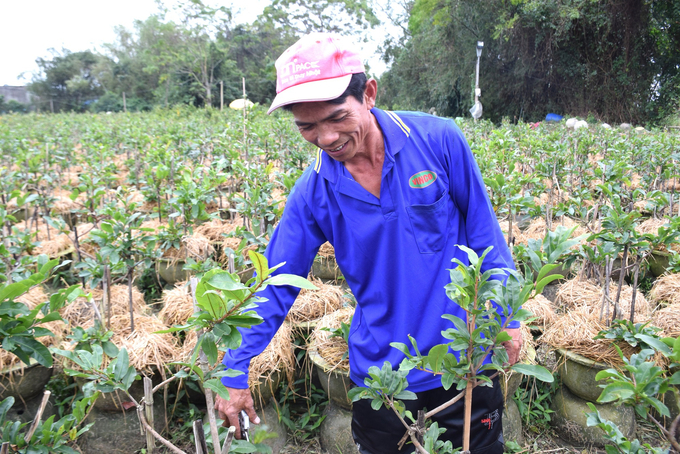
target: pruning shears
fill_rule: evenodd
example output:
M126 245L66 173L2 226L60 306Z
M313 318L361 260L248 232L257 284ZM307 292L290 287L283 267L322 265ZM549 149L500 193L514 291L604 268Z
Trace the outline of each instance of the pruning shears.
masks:
M243 409L239 414L239 423L241 430L241 438L244 439L249 442L249 433L250 422L249 418L247 414Z

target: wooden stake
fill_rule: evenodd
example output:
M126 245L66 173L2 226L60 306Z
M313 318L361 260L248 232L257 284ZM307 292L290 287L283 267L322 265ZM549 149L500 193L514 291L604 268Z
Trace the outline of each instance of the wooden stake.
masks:
M227 439L226 437L225 443L222 449L221 454L227 454L229 451L234 438L235 433L236 429L234 426L230 426L228 430Z
M220 111L223 111L224 100L223 89L223 81L220 81Z
M152 380L148 377L143 377L144 383L144 402L145 416L148 423L151 427L154 427L153 396L153 389ZM153 454L155 449L155 439L153 435L150 431L146 430L145 432L147 448L147 454Z
M103 292L104 306L106 313L106 329L108 330L111 324L111 278L109 265L104 265L104 274L102 284L103 288Z
M9 450L10 444L9 442L4 442L1 447L0 450L0 454L9 454Z
M40 422L46 406L50 398L51 392L46 390L43 395L41 403L37 413L27 433L24 438L25 443L29 443L38 426Z
M247 120L247 113L246 96L245 81L245 77L242 78L243 96L243 144L245 152L245 157L247 161L248 159L247 136L247 128L246 124Z
M198 419L193 422L193 431L195 440L196 454L209 454L203 428L203 423L202 419Z

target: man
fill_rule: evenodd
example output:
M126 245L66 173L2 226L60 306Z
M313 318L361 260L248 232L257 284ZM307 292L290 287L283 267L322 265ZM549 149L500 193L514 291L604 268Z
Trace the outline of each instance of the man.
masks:
M337 262L358 302L349 335L350 377L361 386L370 366L390 361L396 369L404 354L389 346L390 342L408 343L408 334L415 338L425 353L433 345L446 342L440 332L453 326L440 316L447 313L464 318L464 312L445 296L453 256L467 262L466 256L456 245L466 245L481 254L490 245L495 247L485 260L485 268L513 267L513 262L485 190L484 182L464 137L453 121L413 112L387 112L375 108L377 82L364 76L364 67L354 47L336 35L314 34L303 37L277 60L277 94L268 113L282 106L291 112L303 138L319 148L315 164L306 170L288 199L285 211L265 253L271 264L286 262L281 272L307 276L319 246L327 241L334 245ZM228 367L245 372L242 376L222 380L230 392L230 401L217 400L219 415L238 427L237 413L242 409L258 424L247 384L249 360L264 349L284 319L298 292L291 288L269 287L264 296L269 300L258 309L265 322L243 332L243 344L239 350L227 352L224 363ZM365 399L354 404L352 430L361 453L398 453L397 444L406 430L388 410L376 414ZM473 454L493 454L503 452L501 421L503 400L498 386L475 388L471 443ZM456 391L444 391L437 376L414 370L408 376L410 390L417 393L420 400L407 402L410 409L432 408L450 399ZM461 446L462 402L432 418L448 431L441 437ZM511 364L517 361L521 340L517 324L508 329L514 339L506 344Z

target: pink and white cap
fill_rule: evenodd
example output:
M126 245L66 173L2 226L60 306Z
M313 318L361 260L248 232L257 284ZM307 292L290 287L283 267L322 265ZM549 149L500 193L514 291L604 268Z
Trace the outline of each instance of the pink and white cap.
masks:
M277 95L268 111L268 114L285 105L302 102L328 101L339 97L347 88L353 74L366 72L358 52L353 44L339 35L327 33L313 33L303 37L280 56L275 63L277 74Z

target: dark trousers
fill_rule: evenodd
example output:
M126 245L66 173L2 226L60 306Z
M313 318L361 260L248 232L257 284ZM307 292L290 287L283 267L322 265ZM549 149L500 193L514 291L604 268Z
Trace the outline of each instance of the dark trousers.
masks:
M377 412L371 408L370 400L363 399L353 404L352 430L354 439L359 447L361 454L395 454L410 453L414 451L413 445L408 441L400 452L397 445L407 431L392 410L383 406ZM503 454L504 446L502 435L502 416L504 401L497 377L492 388L479 386L473 390L470 439L470 449L472 454ZM462 447L464 407L464 397L453 405L433 416L432 421L437 422L440 428L445 428L446 432L438 438L444 441L450 440L454 448ZM417 400L402 401L415 418L419 409L431 410L446 402L458 394L454 386L447 391L442 388L417 393Z

